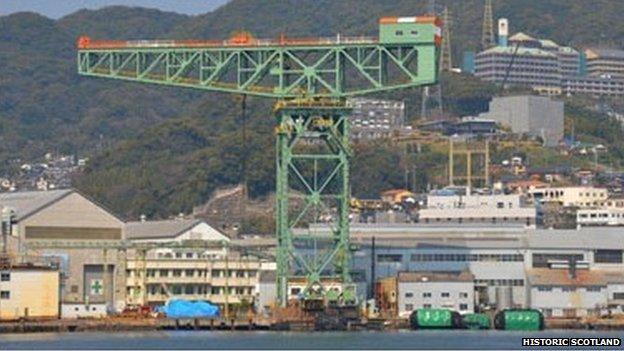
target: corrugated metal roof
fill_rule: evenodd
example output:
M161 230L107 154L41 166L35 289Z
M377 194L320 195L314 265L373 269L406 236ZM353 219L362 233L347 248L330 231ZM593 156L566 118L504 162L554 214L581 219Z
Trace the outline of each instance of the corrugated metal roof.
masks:
M126 237L131 240L135 239L147 239L170 238L175 237L189 230L202 222L201 220L193 219L181 219L179 220L169 220L137 222L128 222L126 225Z
M577 269L573 278L568 269L560 269L539 268L535 269L531 269L527 271L527 277L530 284L536 286L603 286L607 285L608 281L605 276L604 272L595 270Z
M19 221L33 214L50 205L74 192L73 188L63 190L41 191L14 192L10 193L0 193L0 205L14 210L16 215L16 220Z

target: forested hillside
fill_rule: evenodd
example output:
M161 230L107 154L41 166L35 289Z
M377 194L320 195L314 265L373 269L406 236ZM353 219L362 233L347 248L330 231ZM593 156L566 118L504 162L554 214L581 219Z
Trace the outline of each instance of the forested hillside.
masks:
M211 13L193 17L140 8L111 7L95 11L82 10L56 21L31 13L20 13L0 18L0 175L12 171L8 161L17 158L31 159L52 151L94 156L88 172L76 181L77 186L121 213L134 217L140 213L162 216L189 210L201 202L217 187L239 182L241 149L239 106L232 96L82 77L76 74L74 44L77 36L84 34L97 38L224 38L239 29L251 30L258 37L275 37L282 33L292 36L328 36L338 34L375 35L378 17L385 15L406 15L424 13L427 0L234 0ZM512 32L519 30L575 46L608 44L622 47L624 35L620 14L624 12L624 1L612 0L495 0L495 17L505 16L510 19ZM273 132L270 100L250 99L248 122L249 177L252 194L259 196L273 190ZM358 155L354 161L354 190L363 195L373 195L383 186L400 186L404 176L393 167L380 168L383 164L395 162L399 152L386 145L357 145ZM498 91L496 87L482 83L469 76L445 77L445 106L457 115L475 114L486 109L489 98ZM453 48L454 58L458 63L462 51L476 48L481 30L482 0L437 1L448 5L454 14ZM419 109L419 90L411 89L383 96L406 100L411 121ZM605 140L620 144L623 138L604 135ZM419 179L425 184L429 176L424 171ZM378 158L378 163L365 162L371 157Z

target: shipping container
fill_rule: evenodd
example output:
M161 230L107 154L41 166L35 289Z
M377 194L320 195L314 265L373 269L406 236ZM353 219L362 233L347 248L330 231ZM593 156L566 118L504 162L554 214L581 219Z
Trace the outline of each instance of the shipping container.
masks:
M496 313L494 320L494 325L496 329L503 330L520 330L529 331L544 330L544 319L543 315L539 310L531 309L507 309Z
M463 327L461 315L457 312L446 309L437 309L424 308L414 311L410 316L410 324L412 329L458 329Z

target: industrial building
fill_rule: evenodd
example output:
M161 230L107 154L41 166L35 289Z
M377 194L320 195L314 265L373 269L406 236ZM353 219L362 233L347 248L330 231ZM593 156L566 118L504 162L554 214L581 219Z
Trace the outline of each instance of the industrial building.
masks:
M469 191L460 194L443 190L427 195L426 206L418 211L418 222L423 223L453 223L457 225L464 223L501 224L518 224L522 226L534 226L536 219L536 208L525 203L521 195L515 194L474 194Z
M585 54L587 58L587 71L589 75L593 76L614 78L617 79L624 80L624 50L608 49L597 49L594 48L585 50Z
M497 97L493 98L489 105L489 112L480 114L480 118L492 119L504 126L510 127L513 133L521 134L525 134L542 140L545 146L550 147L557 146L559 142L563 139L564 129L564 103L561 101L556 101L547 97L528 95L517 95L519 96Z
M60 305L59 306L60 276L58 269L52 267L28 265L14 265L5 270L0 270L0 320L17 320L22 318L41 319L54 319L59 317Z
M474 312L474 276L468 271L461 272L400 272L394 277L383 278L376 285L376 297L378 301L378 305L384 309L389 308L390 314L401 317L408 317L414 311L421 308L448 308L463 313L469 313Z
M125 306L125 260L117 251L98 248L110 243L119 242L125 238L123 221L105 208L75 190L66 190L7 193L0 194L0 206L11 209L14 213L12 229L9 235L9 253L15 262L25 262L30 257L36 256L59 264L61 273L61 305L71 305L71 309L83 310L87 304L93 308L107 310L119 310ZM90 242L93 248L71 248L72 243L78 245L86 242ZM34 244L40 245L33 249Z
M391 136L394 133L406 131L405 122L405 103L401 101L384 100L361 98L352 98L347 101L348 106L352 108L352 113L349 119L351 130L351 137L357 139L373 139Z
M424 227L417 225L372 225L354 224L351 228L351 241L361 249L354 254L353 263L354 270L370 280L396 276L400 271L421 272L470 271L474 276L476 306L493 306L524 307L529 306L530 298L527 293L527 271L537 268L549 268L553 263L570 261L583 262L590 271L622 272L624 268L624 242L619 229L606 227L581 228L577 230L528 229L516 227L441 226L437 227ZM322 227L315 227L313 232L327 230ZM501 296L511 296L502 300ZM375 262L370 261L374 254Z
M527 273L529 293L529 307L541 310L546 317L561 317L570 318L583 317L588 315L599 316L611 309L622 311L624 299L624 274L619 272L596 270L591 271L582 267L570 267L568 263L563 263L557 268L544 268L530 269ZM620 252L618 257L622 258Z

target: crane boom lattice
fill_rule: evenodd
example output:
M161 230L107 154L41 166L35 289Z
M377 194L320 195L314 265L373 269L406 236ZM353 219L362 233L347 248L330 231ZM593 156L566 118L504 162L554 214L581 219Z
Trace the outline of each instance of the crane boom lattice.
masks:
M438 78L439 50L442 40L441 20L434 16L417 17L386 17L379 20L379 38L359 37L345 37L306 39L290 39L283 36L275 40L256 39L248 33L240 33L227 40L95 41L83 36L78 41L77 68L81 75L271 98L279 100L276 107L277 129L277 207L276 214L278 246L277 251L278 275L277 279L280 304L285 305L288 298L288 279L305 278L307 291L316 286L324 291L324 280L349 282L349 233L348 218L349 180L348 109L345 102L346 97L435 84ZM299 224L317 220L322 216L331 216L331 244L326 253L314 257L298 254L293 243L293 229ZM294 197L303 203L303 209L293 209ZM305 139L305 146L298 145Z

